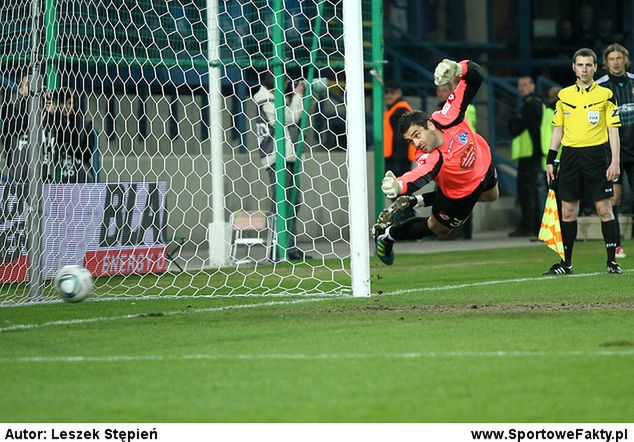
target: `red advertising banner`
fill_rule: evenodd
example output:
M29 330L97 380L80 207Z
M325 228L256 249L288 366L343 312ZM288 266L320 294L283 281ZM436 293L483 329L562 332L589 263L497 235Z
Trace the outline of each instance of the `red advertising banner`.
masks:
M142 248L115 250L105 250L86 252L83 266L90 271L93 276L106 276L136 274L155 273L161 273L166 271L167 265L165 254L165 247L156 247L152 248Z

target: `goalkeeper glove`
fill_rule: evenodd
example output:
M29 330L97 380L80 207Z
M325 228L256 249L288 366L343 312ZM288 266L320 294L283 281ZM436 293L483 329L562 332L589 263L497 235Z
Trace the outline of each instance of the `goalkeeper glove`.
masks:
M439 63L435 69L434 74L434 83L437 85L441 85L449 83L452 79L462 74L462 66L458 63L452 60L446 59Z
M401 192L403 188L401 183L397 179L392 171L387 171L382 181L381 189L387 198L392 199L396 198Z

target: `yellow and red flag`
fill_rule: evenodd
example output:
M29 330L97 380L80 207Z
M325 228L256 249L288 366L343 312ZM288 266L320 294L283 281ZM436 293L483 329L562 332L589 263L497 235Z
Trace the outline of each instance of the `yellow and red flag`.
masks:
M549 189L541 223L538 239L545 242L547 246L559 254L562 259L565 259L564 250L562 239L559 215L556 197L554 190Z

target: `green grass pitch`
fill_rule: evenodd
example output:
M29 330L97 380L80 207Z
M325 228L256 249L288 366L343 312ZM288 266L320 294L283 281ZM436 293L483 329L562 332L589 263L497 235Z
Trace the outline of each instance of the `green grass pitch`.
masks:
M622 260L623 275L607 275L603 247L599 241L575 244L575 276L542 278L540 274L557 260L555 254L542 247L411 255L396 255L395 265L388 268L372 257L371 268L374 297L368 298L256 297L218 298L193 297L144 300L88 301L74 305L54 304L0 308L0 421L7 422L630 422L634 412L634 273L629 258ZM634 250L634 242L625 242L625 250Z

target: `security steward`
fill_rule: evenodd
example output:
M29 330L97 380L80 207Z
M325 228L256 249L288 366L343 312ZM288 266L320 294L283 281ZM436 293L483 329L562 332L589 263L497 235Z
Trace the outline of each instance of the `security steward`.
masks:
M539 185L543 178L542 173L549 148L552 131L552 118L553 112L546 108L543 101L535 92L536 87L533 78L529 75L523 75L518 78L518 91L522 98L522 105L518 114L509 119L508 126L509 132L513 135L512 148L512 159L518 161L517 176L517 193L521 211L520 223L515 230L509 233L509 237L536 237L540 229L541 213L539 205Z
M548 275L564 275L573 273L572 256L573 247L577 232L577 218L580 200L584 194L594 201L596 211L601 221L601 228L607 251L607 272L613 274L619 274L623 271L615 259L615 254L617 230L610 200L613 194L612 184L620 175L620 148L619 131L620 121L617 103L611 90L596 84L593 77L597 69L597 56L591 49L583 48L574 53L572 67L577 79L576 84L560 90L553 120L553 132L547 157L547 167L546 172L548 185L555 179L554 164L560 145L563 145L558 180L558 197L562 200L561 230L565 259L555 264L543 274ZM609 150L605 146L609 141Z
M391 170L396 176L400 176L411 170L411 165L415 158L415 148L404 139L401 133L398 129L398 123L401 116L405 113L413 110L410 104L403 98L401 89L395 82L386 82L384 89L384 100L386 107L383 118L384 146L385 170Z

